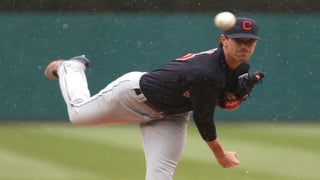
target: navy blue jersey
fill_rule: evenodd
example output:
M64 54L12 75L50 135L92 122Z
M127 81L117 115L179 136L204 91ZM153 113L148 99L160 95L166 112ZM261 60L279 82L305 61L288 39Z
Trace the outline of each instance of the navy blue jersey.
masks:
M214 121L214 115L215 107L220 97L224 96L225 92L231 92L237 88L238 77L243 74L248 72L250 66L249 63L242 63L238 68L233 70L227 66L222 48L218 48L196 54L189 54L180 58L171 61L160 68L145 74L141 77L140 84L141 90L149 101L156 107L162 110L167 114L175 114L193 111L193 115L195 123L203 139L209 141L217 138Z

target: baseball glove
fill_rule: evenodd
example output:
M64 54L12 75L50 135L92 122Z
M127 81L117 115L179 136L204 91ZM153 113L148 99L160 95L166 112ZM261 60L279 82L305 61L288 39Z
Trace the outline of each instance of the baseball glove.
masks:
M264 74L260 72L256 72L252 73L247 73L240 76L239 75L238 81L238 85L236 89L231 93L227 93L223 96L219 98L218 106L225 109L229 110L233 110L237 109L240 105L242 101L246 100L250 93L256 84L257 85L258 83L262 83L262 79L264 78Z
M261 72L257 71L258 72L251 73L247 73L240 76L239 75L238 82L238 87L236 90L235 94L239 99L244 100L246 99L256 84L262 83L262 79L266 76Z

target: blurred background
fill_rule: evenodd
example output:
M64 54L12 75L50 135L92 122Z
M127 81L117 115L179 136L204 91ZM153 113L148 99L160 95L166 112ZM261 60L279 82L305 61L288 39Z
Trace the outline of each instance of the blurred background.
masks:
M258 85L238 110L231 112L217 110L215 118L218 124L218 135L227 148L233 148L238 151L241 164L238 168L225 171L220 168L194 128L190 128L186 150L181 163L177 170L176 179L248 179L310 180L319 178L320 147L318 143L320 138L319 124L320 114L318 107L320 83L320 54L320 0L266 0L262 1L250 0L61 0L0 0L0 100L0 179L144 179L144 157L139 138L139 128L110 127L82 128L71 126L68 120L66 106L62 98L57 81L49 81L42 75L48 63L59 57L67 59L84 53L92 62L87 71L89 87L93 95L120 75L132 71L149 71L155 69L171 60L189 53L196 53L217 47L217 42L221 33L213 24L214 15L222 11L231 11L237 16L245 16L256 20L260 26L260 35L263 41L259 41L254 55L251 60L251 72L259 70L267 74L262 84Z
M213 26L213 18L219 11L230 11L239 16L246 16L254 19L260 24L260 34L263 40L259 42L255 53L252 59L252 71L260 70L266 73L266 79L252 92L251 97L238 111L231 112L217 111L217 119L226 120L254 120L275 121L318 120L320 116L318 108L319 74L320 24L319 16L320 2L313 0L280 1L276 0L257 1L249 0L238 1L228 0L165 0L161 1L151 0L114 1L90 0L33 0L29 1L17 0L2 0L0 4L1 47L0 72L0 100L0 120L59 120L67 118L66 109L56 82L49 81L44 78L43 72L48 62L58 57L67 59L77 55L85 54L92 62L92 66L87 71L90 89L93 95L117 77L129 71L150 71L173 59L189 53L194 53L215 48L221 32Z

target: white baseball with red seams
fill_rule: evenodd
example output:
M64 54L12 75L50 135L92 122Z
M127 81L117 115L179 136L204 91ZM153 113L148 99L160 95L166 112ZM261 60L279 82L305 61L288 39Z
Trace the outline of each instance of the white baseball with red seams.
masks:
M220 29L224 31L231 29L235 24L236 22L236 18L234 14L230 12L222 12L220 13L219 13L215 16L214 21L215 26Z

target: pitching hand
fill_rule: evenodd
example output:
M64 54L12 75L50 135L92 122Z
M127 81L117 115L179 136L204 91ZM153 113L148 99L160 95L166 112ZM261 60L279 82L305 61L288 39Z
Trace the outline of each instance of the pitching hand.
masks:
M216 157L216 158L220 165L224 168L229 168L233 167L237 165L239 165L240 162L238 161L237 157L237 153L232 151L225 151L224 156Z
M216 158L216 159L220 165L224 168L230 168L235 166L239 164L240 163L237 158L237 153L232 151L225 151L224 149L220 143L218 138L214 139L216 140L210 141L206 141L206 142L210 148L213 152Z

